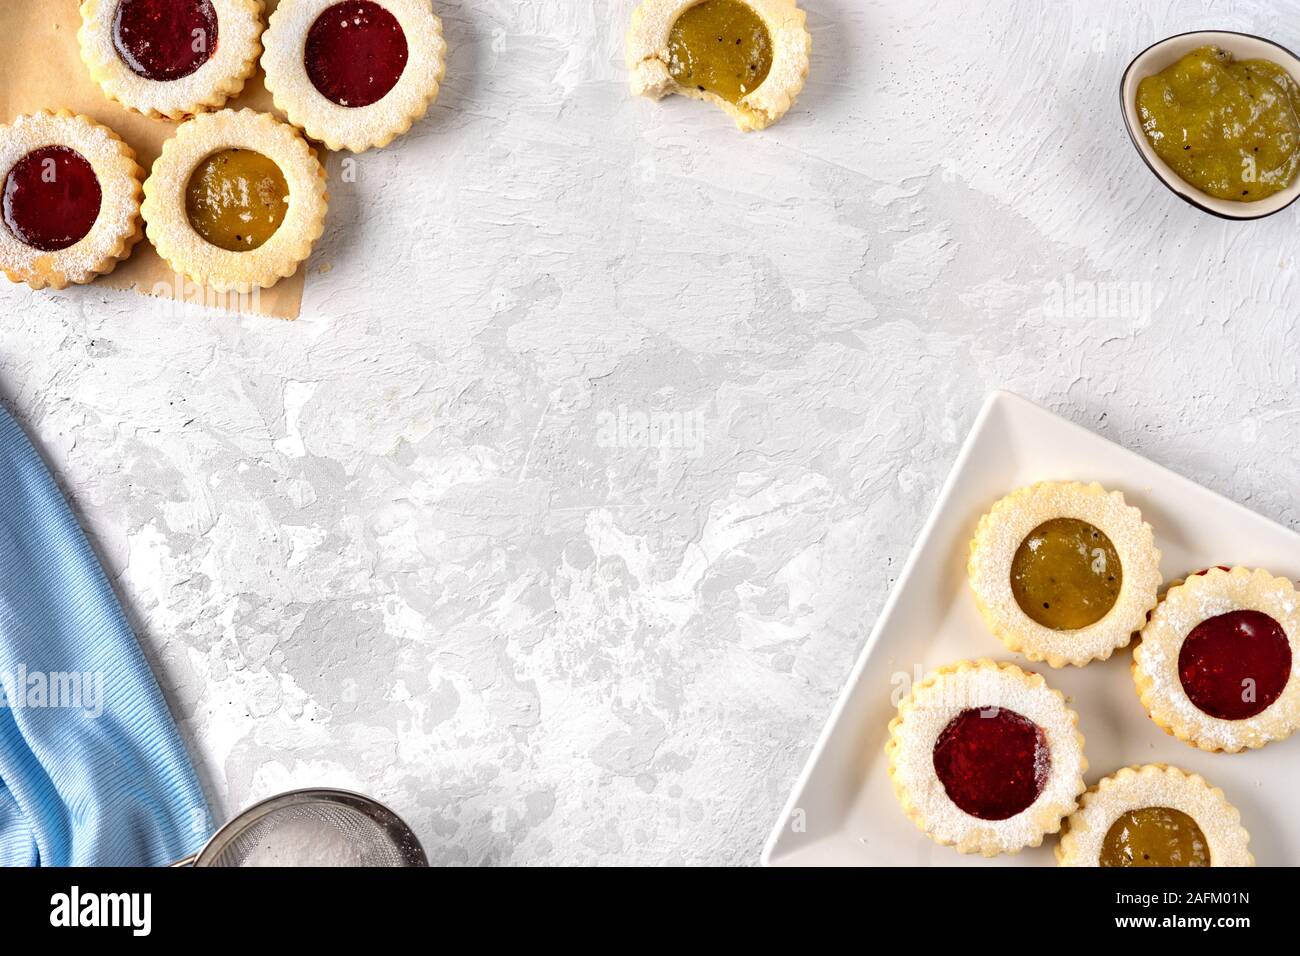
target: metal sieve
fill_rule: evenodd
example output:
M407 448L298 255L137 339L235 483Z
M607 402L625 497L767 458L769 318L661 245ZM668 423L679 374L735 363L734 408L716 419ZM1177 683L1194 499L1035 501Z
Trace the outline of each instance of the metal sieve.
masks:
M386 806L362 794L336 789L306 789L280 794L253 805L222 826L198 853L174 865L178 866L235 867L254 865L325 865L375 867L427 867L427 859L422 846L407 824Z

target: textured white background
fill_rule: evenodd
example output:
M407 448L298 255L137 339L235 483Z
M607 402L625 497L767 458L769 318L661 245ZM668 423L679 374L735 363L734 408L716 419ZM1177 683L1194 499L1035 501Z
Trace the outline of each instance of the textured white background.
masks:
M435 0L451 48L445 90L427 118L389 148L359 157L356 183L342 183L332 157L328 229L311 262L303 318L294 324L209 313L162 314L146 299L93 285L60 293L0 290L0 396L40 442L100 551L163 682L219 815L293 785L337 784L376 794L412 821L435 863L753 862L986 392L1006 386L1293 527L1298 527L1297 212L1246 225L1220 222L1185 205L1153 180L1122 132L1116 85L1125 64L1154 39L1195 28L1243 29L1300 49L1300 4L1272 2L1053 3L809 0L813 74L794 111L768 132L745 136L704 103L634 101L625 93L622 45L631 0ZM676 413L699 432L650 450L607 421ZM1138 295L1106 307L1053 308L1052 283Z

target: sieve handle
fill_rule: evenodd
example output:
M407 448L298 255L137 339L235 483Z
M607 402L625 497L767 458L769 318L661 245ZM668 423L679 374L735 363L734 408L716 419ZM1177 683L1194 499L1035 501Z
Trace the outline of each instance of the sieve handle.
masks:
M169 864L169 868L192 867L195 863L199 855L197 852L173 863Z

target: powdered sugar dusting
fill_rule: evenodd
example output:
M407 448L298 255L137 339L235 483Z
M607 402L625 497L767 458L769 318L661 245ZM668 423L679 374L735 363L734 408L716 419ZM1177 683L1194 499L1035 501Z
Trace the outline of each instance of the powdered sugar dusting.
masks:
M268 828L263 837L240 862L240 867L357 867L363 864L364 856L358 842L327 822L306 817Z

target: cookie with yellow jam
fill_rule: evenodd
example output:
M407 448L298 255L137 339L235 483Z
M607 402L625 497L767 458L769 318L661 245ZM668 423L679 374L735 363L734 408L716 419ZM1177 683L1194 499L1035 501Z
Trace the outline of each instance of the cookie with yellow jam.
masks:
M224 111L201 115L181 125L173 138L167 141L144 187L143 214L148 235L159 254L175 270L215 290L247 293L255 287L267 287L294 273L322 232L327 204L324 169L298 130L270 116L252 110Z
M1105 659L1129 642L1158 601L1160 553L1155 546L1152 529L1119 492L1108 492L1096 483L1044 482L1018 490L997 502L980 520L969 551L968 574L976 604L991 631L1010 649L1054 667Z
M740 129L747 131L766 128L787 112L805 83L812 45L805 14L793 0L646 0L634 11L627 39L626 57L632 93L656 99L674 93L715 103L731 115Z
M1253 867L1255 861L1248 849L1249 835L1240 822L1240 814L1228 801L1223 791L1208 784L1202 777L1160 763L1125 768L1107 777L1083 795L1079 808L1067 818L1055 855L1062 866L1107 867Z

